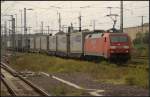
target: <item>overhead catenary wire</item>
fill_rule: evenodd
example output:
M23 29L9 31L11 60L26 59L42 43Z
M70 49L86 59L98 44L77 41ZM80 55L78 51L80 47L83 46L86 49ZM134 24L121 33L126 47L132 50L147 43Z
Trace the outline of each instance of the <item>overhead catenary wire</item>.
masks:
M17 1L17 3L24 5L26 5L30 7L34 7L38 9L50 10L49 9L49 7L47 8L45 8L33 5L28 3L29 4L25 3L20 2L22 1ZM89 5L91 9L92 8L105 8L108 6L101 6L95 7L93 5ZM65 1L54 4L53 4L49 6L54 6L57 5L57 6L64 3L64 2ZM136 8L136 7L141 8L148 7L150 6L132 6ZM60 9L69 9L71 7L66 8L68 7L64 7ZM79 9L79 7L72 7L72 9L76 8ZM16 3L16 1L13 2ZM93 6L93 7L92 7L92 6Z
M19 0L19 4L22 4L26 6L27 5L33 8L34 6L38 11L39 9L41 14L42 13L43 14L44 12L44 17L40 18L43 19L41 20L45 22L46 19L52 19L54 18L50 15L49 15L50 13L54 13L53 11L55 10L53 9L52 9L48 7L49 8L43 8L47 6L41 7L33 4L27 3L23 3L20 1ZM71 6L70 8L69 3L68 1L68 6L61 6L63 5L67 5L63 3L65 2L64 1L62 2L55 2L55 5L53 2L51 5L51 2L49 2L50 4L48 5L53 6L57 6L62 8L59 10L65 14L68 12L69 13L76 13L74 12L78 13L79 11L77 10L81 8L77 6ZM91 19L92 17L92 19L94 18L95 19L96 14L97 16L96 18L102 14L100 12L98 15L96 11L93 11L92 14L89 15L88 13L88 15L84 14L85 15L83 19L83 21L87 20L86 21L90 18ZM107 8L105 7L107 6L100 6L97 4L90 4L92 5L88 4L90 5L87 4L87 6L92 6L87 10L91 9L89 10L94 10L98 8L103 9ZM133 9L140 8L145 8L149 6L133 6L132 5ZM75 18L77 22L77 18L79 18L74 16L76 15L72 15L71 20L76 21L74 20ZM62 18L64 19L62 20L66 22L67 18L66 19ZM125 9L128 7L124 8L124 10L128 11ZM38 14L39 17L41 15L42 16L40 13L40 15ZM13 7L13 9L12 12L14 9ZM71 8L72 10L69 9ZM132 10L131 7L130 9ZM115 6L114 7L115 9ZM117 7L116 8L117 10ZM118 8L119 10L119 7ZM51 11L53 12L50 12Z
M45 12L46 10L48 11L49 10L49 8L35 7L39 9L45 9ZM106 8L106 7L90 7L90 8ZM58 4L55 5L59 5L59 4L62 4L63 2L59 2ZM68 8L65 8L65 7L60 9L68 9L69 7ZM72 7L72 10L73 8L79 8L79 7ZM28 4L24 3L24 5L28 5ZM22 4L21 2L20 4ZM70 12L68 11L68 12ZM29 4L30 5L30 4ZM53 5L54 6L54 5ZM125 9L125 8L124 8Z

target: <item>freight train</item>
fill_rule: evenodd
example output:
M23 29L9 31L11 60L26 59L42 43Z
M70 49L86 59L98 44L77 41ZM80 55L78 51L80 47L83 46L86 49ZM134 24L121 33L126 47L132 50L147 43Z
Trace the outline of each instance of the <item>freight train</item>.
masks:
M120 33L111 29L110 30L97 32L78 32L80 31L69 33L64 33L53 35L33 35L28 38L29 45L28 46L28 50L31 52L45 52L50 55L61 56L61 57L80 58L89 58L102 57L106 59L115 59L119 60L120 58L125 60L126 61L130 59L131 49L131 41L129 36L125 33ZM19 44L17 48L20 48Z

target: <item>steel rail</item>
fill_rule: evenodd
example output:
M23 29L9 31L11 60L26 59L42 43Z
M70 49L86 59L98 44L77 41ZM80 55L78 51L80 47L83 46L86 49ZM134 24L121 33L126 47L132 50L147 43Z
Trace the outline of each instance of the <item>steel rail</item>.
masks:
M8 93L9 91L10 95L15 96L17 96L17 93L13 90L12 86L11 88L7 80L1 76L1 79L4 84L8 90Z
M11 73L13 76L18 77L21 80L34 89L36 92L40 93L42 96L52 96L43 90L43 89L39 88L39 87L28 80L17 74L17 72L15 70L9 67L8 65L6 65L5 63L1 62L1 65L3 65L1 66L2 68L6 69L8 72ZM3 66L3 67L2 66Z

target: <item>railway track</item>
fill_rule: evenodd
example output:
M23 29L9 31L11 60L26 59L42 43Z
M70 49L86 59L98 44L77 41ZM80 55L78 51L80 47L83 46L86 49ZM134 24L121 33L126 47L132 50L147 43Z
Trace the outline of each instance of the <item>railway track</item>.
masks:
M11 96L6 86L2 81L2 78L1 80L1 84L0 82L1 88L1 96Z
M22 76L18 75L16 71L15 71L4 63L1 62L1 80L3 84L4 84L8 91L10 95L15 96L51 96L51 95L47 93L42 89L37 86L24 78Z
M146 56L137 56L132 58L139 59L148 59L150 57Z
M136 59L148 59L148 57L139 57Z

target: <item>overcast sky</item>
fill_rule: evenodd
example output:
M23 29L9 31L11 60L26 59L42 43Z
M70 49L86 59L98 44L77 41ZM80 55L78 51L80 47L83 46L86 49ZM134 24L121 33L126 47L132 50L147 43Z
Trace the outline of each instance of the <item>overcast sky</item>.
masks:
M34 10L27 10L27 26L31 26L32 27L31 34L34 29L40 29L41 23L42 20L44 22L44 26L50 26L50 29L57 30L58 30L58 16L57 12L61 12L62 25L66 25L67 26L71 24L72 21L73 25L73 26L78 27L79 22L78 18L79 16L79 12L81 12L82 18L82 25L84 29L93 29L93 20L95 20L96 28L97 29L106 29L104 30L111 28L113 24L112 20L108 17L105 16L109 13L109 9L106 7L114 7L116 8L112 8L112 13L120 15L120 1L6 1L3 3L1 3L1 15L9 14L17 14L17 25L20 26L21 22L21 14L20 10L22 10L22 13L24 8L31 8ZM137 16L147 16L145 17L144 18L144 23L148 23L149 21L149 1L124 1L124 28L129 27L141 25L141 18ZM117 20L116 28L119 28L120 22L120 18L118 15ZM4 21L5 20L9 20L9 17L4 16L3 18L2 16L2 25ZM62 7L60 8L62 9L58 9L50 6ZM45 31L48 28L44 27ZM79 8L81 7L85 7L85 8ZM90 6L88 7L85 6ZM52 32L55 33L57 32Z

